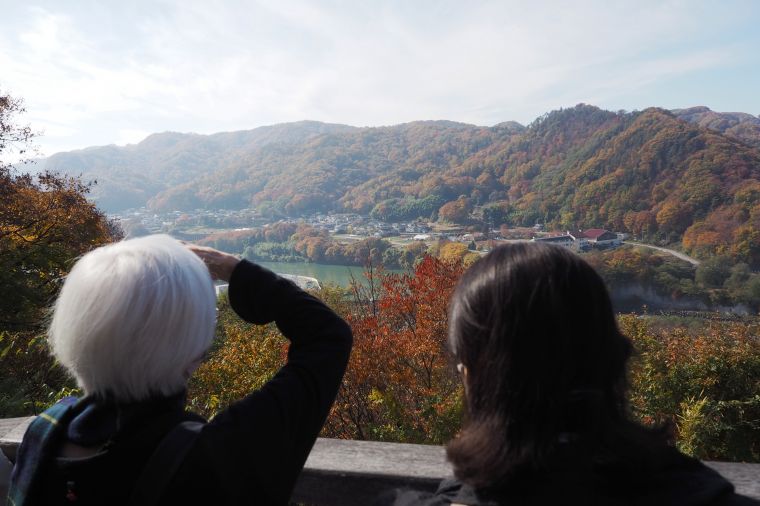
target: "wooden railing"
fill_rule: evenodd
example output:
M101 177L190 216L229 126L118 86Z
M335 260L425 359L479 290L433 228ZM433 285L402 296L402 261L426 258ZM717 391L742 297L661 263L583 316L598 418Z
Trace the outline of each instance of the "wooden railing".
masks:
M318 439L307 461L293 495L293 502L315 505L331 505L335 506L369 504L384 490L396 488L410 488L434 491L441 479L451 476L451 470L445 459L443 447L436 446L327 439ZM719 462L705 462L732 482L739 493L760 499L760 464L750 464ZM0 419L0 448L11 461L15 460L16 451L31 418ZM7 481L9 467L0 462L0 499L5 497L3 486Z

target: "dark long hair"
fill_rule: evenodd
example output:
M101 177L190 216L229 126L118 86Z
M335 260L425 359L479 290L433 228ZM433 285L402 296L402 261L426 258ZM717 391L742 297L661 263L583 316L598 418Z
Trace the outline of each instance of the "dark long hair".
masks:
M619 331L607 290L600 276L582 258L562 247L528 242L500 246L474 264L462 277L451 301L449 342L455 357L467 368L466 387L466 420L461 434L449 443L447 453L458 479L478 488L498 487L516 473L541 470L563 439L608 440L634 423L628 421L626 397L626 364L632 352L631 342Z

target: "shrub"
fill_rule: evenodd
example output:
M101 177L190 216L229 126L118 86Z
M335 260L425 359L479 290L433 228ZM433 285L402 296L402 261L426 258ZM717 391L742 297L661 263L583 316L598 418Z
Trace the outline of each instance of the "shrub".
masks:
M635 413L643 422L671 422L677 430L677 444L686 453L705 459L760 461L760 441L756 436L760 427L760 355L759 323L755 320L734 322L704 321L701 327L678 327L658 328L653 326L650 319L624 315L620 320L623 332L633 339L637 352L632 364L631 375L631 402Z

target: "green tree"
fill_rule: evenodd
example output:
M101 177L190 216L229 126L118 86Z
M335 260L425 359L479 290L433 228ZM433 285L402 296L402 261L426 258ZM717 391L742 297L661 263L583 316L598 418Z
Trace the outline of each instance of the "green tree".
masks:
M722 257L714 257L700 263L696 270L695 276L695 280L706 287L714 288L718 288L722 287L731 274L731 267L730 260Z
M731 267L729 277L725 280L724 285L726 288L733 292L738 292L744 287L752 275L752 271L746 263L738 263Z
M484 206L482 210L484 223L491 228L498 228L500 225L509 223L510 209L508 203L497 203Z

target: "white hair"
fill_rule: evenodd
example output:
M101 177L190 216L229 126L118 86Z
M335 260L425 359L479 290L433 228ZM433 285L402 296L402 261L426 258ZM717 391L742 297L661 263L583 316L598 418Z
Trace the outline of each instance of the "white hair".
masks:
M214 287L208 270L202 260L177 241L166 235L153 235L120 242L98 248L86 254L76 263L67 277L55 305L48 336L54 355L76 379L87 395L110 396L121 402L138 401L157 394L171 395L184 389L193 364L199 361L213 340L216 316L216 301Z

